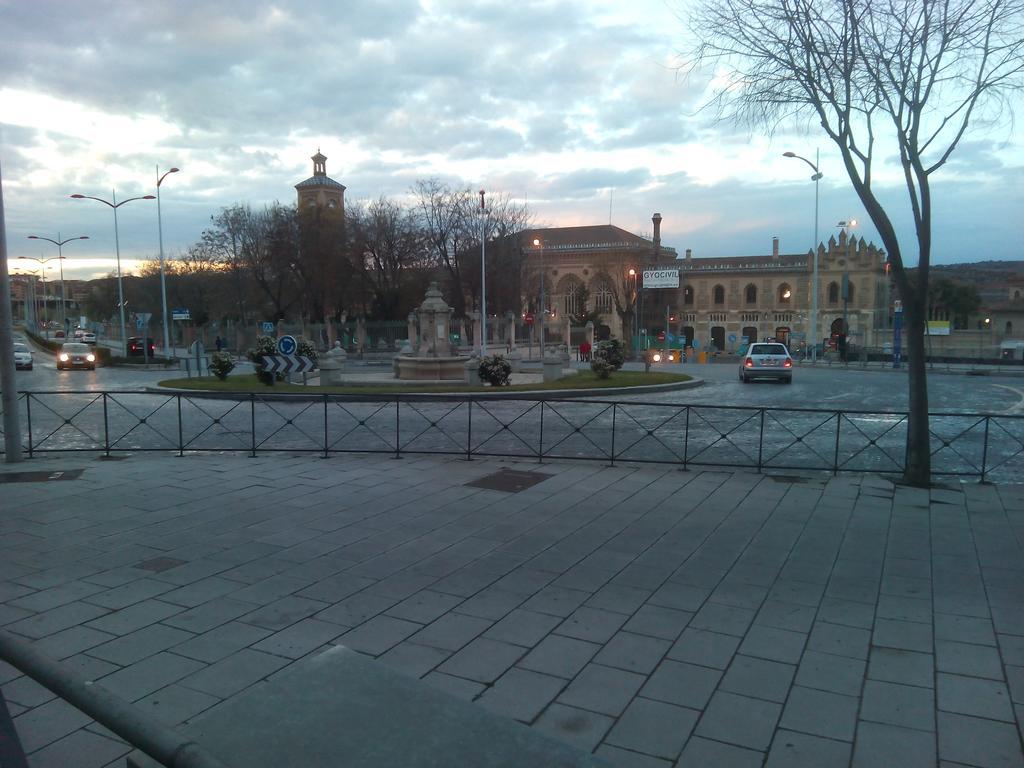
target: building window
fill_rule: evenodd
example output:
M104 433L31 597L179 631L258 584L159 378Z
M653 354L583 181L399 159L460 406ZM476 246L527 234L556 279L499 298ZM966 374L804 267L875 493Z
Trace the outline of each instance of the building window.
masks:
M716 285L713 290L713 303L716 305L724 305L725 301L725 291L724 287L720 285Z
M583 292L583 288L582 284L574 281L570 281L564 287L563 307L565 315L572 316L579 315L583 308L581 300Z
M612 292L606 280L602 279L595 281L592 290L595 308L598 312L610 312L612 308Z
M792 291L789 285L783 282L778 289L778 303L783 304L790 304L792 297Z
M848 281L847 286L847 295L845 300L849 304L853 304L855 295L854 286L853 281Z
M755 305L757 302L757 287L753 284L748 284L745 290L745 301L747 305Z
M1021 298L1021 291L1019 290L1014 290L1013 300L1020 300Z
M828 287L828 296L827 300L829 305L834 305L838 304L839 298L839 285L835 282L831 282Z
M684 305L693 305L694 301L694 294L692 286L684 286Z
M1005 335L1007 336L1011 336L1012 334L1012 322L1010 321L1006 321L1005 326Z

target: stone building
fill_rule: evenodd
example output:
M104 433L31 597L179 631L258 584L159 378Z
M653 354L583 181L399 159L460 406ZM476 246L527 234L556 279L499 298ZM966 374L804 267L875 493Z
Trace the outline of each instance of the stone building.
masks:
M609 335L625 339L633 334L633 320L652 337L667 329L670 334L706 349L710 342L719 350L735 351L745 337L752 339L776 338L798 349L813 338L810 315L813 262L812 252L781 254L777 237L768 256L695 258L689 248L681 259L675 249L660 243L661 214L654 214L654 239L643 238L611 225L526 230L521 236L527 275L525 302L529 310L538 305L532 300L539 295L539 273L544 273L547 309L557 316L577 314L581 297L586 295L589 307L598 311ZM846 328L849 340L858 346L879 346L888 338L890 293L884 269L886 260L884 251L843 231L818 248L818 327L823 344ZM679 289L642 289L638 275L648 268L679 269Z
M313 164L313 176L302 181L295 185L297 193L297 202L300 210L312 206L318 205L344 214L344 194L347 187L326 175L326 157L318 149L317 153L311 157Z

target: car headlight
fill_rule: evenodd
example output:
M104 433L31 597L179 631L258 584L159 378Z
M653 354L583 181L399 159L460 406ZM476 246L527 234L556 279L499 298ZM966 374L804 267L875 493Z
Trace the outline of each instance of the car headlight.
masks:
M68 354L64 353L61 353L59 357L60 361L62 362L66 362L70 359L69 358Z
M95 355L91 354L90 354L88 355L87 356L87 360L90 362L94 362L96 358L95 359Z
M654 353L652 358L654 363L655 362L660 362L662 358L660 353Z

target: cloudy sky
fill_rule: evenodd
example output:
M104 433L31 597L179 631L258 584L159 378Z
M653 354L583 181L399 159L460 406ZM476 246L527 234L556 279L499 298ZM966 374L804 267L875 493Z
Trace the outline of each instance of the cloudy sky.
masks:
M0 0L4 42L0 52L0 157L11 267L39 267L17 257L48 258L56 249L26 236L91 236L65 247L65 276L90 277L114 269L113 218L108 208L94 201L68 199L71 193L120 198L155 193L156 169L182 168L161 186L165 251L172 256L195 241L213 213L233 203L292 202L294 184L312 174L310 157L319 147L328 158L327 173L347 186L347 201L406 195L415 180L433 177L526 200L542 226L608 223L649 236L653 212L662 213L665 244L698 257L765 254L779 235L783 252L807 252L813 237L814 187L805 164L781 156L787 149L810 158L821 149L820 240L838 232L834 223L863 214L835 151L815 133L765 134L714 122L698 108L707 100L706 82L677 75L678 53L689 45L683 0L324 0L220 0L129 3L125 0ZM1024 259L1017 230L1024 203L1024 147L1007 120L977 130L937 178L934 262ZM124 270L158 253L156 202L138 200L118 210ZM892 211L901 235L911 237L910 214L902 206ZM899 182L892 163L877 176ZM859 234L878 242L870 225Z

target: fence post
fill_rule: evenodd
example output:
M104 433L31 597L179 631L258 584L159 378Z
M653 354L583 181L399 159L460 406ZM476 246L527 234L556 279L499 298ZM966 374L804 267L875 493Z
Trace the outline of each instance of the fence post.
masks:
M543 438L544 416L544 411L545 401L541 399L540 403L541 407L540 414L539 437L538 452L537 459L538 457L538 463L542 463L543 457Z
M328 396L325 392L323 396L324 408L323 410L324 414L324 453L323 458L328 459L329 442L328 431Z
M615 442L616 426L617 404L613 402L612 421L611 450L610 466L614 466L615 458Z
M686 415L684 429L684 446L683 467L684 471L688 469L688 449L689 427L690 414L691 406L687 405L686 408Z
M29 459L33 458L33 438L31 416L31 409L32 393L28 392L26 394L26 416L28 436L28 449Z
M105 456L109 457L110 455L109 430L108 413L107 392L102 393L103 398L104 434Z
M251 457L255 459L257 450L256 441L256 430L255 407L255 394L250 392L251 427Z
M400 459L400 405L401 399L399 395L395 395L396 422L395 435L395 455L392 459Z
M179 457L183 457L183 425L182 412L181 393L176 393L177 401L178 424L179 444Z
M466 402L468 409L467 439L466 450L466 457L467 461L472 461L471 448L472 444L471 440L472 428L472 408L473 402L472 398L468 398Z
M985 426L982 463L980 482L985 483L987 460L987 449L989 433L989 428L991 416L986 414L985 419Z
M760 427L757 472L762 473L763 447L764 425L765 421L765 408L760 408Z
M842 415L843 411L836 411L836 418L837 422L834 455L834 459L833 472L834 476L838 474L838 463L840 443L840 432Z

